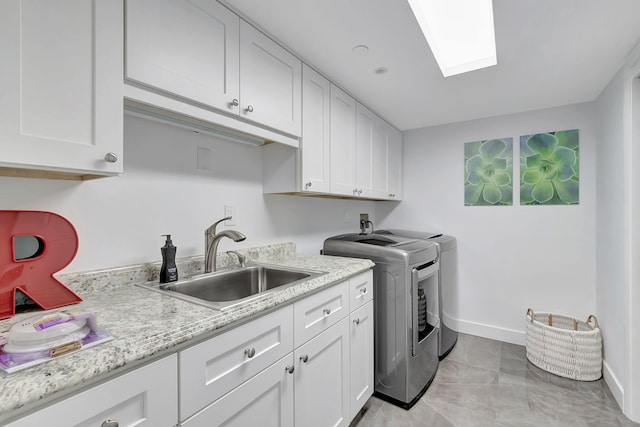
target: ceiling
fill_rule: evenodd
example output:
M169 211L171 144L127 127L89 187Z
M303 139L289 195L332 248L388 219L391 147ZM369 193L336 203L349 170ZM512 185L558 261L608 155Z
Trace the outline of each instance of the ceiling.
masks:
M220 0L253 23L401 130L437 125L594 100L620 68L640 39L640 0L493 0L498 66L446 78L443 77L406 1L399 0ZM353 53L353 47L365 44L369 49L367 53ZM373 71L385 66L389 71L379 75Z

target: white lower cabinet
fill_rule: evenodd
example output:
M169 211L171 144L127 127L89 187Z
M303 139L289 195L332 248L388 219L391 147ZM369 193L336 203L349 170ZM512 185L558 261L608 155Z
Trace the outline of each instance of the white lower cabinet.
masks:
M292 306L289 305L249 323L240 326L187 349L179 353L180 385L180 421L185 420L257 374L263 371L292 351L293 347Z
M56 427L80 427L131 426L168 427L179 425L188 427L213 426L299 426L306 427L347 426L373 392L373 331L372 270L313 294L172 355L100 384L11 423L6 427L30 427L44 425Z
M373 330L374 319L373 318L373 301L370 300L363 306L351 313L349 320L350 333L349 338L350 352L349 369L350 387L349 396L350 400L349 405L351 411L349 415L349 419L353 419L373 393L374 389L374 353Z
M348 317L343 317L339 322L295 350L294 357L296 368L294 376L295 384L295 426L347 426L351 420L349 413L349 330Z
M288 426L292 425L306 427L347 426L373 393L373 338L372 271L367 271L348 280L301 299L290 305L203 342L180 353L180 425L187 427L214 426Z
M272 427L290 427L294 425L294 395L293 358L291 352L290 354L233 390L181 424L186 427L209 427L219 425L245 427L251 426Z
M95 427L108 426L131 427L135 426L160 427L174 427L178 418L177 400L177 356L174 354L82 392L9 424L5 427L29 427L40 426L63 427ZM114 424L106 424L109 420Z

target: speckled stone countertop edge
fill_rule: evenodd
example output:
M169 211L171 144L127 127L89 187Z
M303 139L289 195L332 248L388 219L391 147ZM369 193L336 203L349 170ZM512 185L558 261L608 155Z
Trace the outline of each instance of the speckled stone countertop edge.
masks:
M115 340L10 374L0 371L0 423L70 393L179 350L287 304L292 303L304 296L345 280L375 266L370 260L327 256L295 255L295 245L290 243L240 250L250 260L291 267L326 272L326 274L222 311L214 310L144 289L134 285L149 280L157 280L157 265L152 264L124 267L94 272L60 275L59 279L83 298L83 303L68 307L81 307L95 312L100 324L115 336ZM178 265L185 277L201 272L203 260L201 256L178 260ZM0 333L6 333L11 325L35 313L24 313L0 322ZM231 265L238 260L234 256L222 257L220 265Z

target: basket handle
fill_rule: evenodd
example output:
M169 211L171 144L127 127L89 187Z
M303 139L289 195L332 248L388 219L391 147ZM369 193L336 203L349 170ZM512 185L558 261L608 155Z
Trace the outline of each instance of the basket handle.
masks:
M530 318L530 322L534 322L533 321L535 318L533 310L530 308L528 308L527 311L526 315Z
M595 315L589 315L589 316L586 321L586 322L588 325L591 321L592 319L594 322L594 329L597 328L599 329L599 324L597 319Z

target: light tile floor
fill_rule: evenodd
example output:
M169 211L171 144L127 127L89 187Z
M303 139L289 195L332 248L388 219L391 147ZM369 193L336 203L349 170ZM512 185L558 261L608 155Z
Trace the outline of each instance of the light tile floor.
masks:
M421 400L409 412L374 397L365 405L366 411L354 426L363 427L401 426L414 427L513 427L621 427L640 426L627 419L622 413L603 380L588 382L568 380L543 371L526 360L525 347L468 335L460 334L456 345L451 353L440 364L435 379Z

